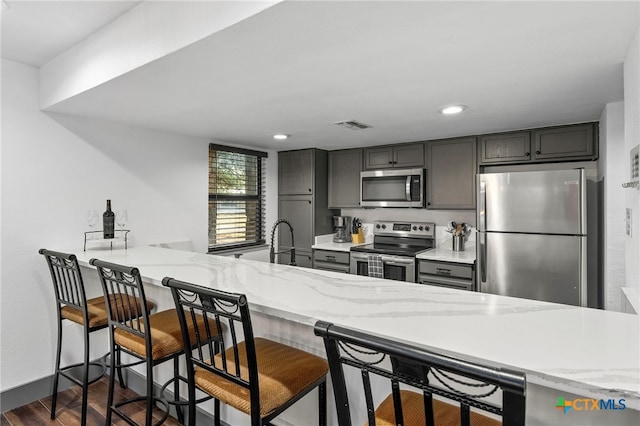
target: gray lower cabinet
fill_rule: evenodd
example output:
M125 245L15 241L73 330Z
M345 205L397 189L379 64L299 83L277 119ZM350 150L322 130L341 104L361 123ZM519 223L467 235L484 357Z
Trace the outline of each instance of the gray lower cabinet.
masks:
M313 249L313 268L316 269L345 273L349 273L350 263L350 253L338 251L318 249Z
M475 180L477 164L476 157L476 138L472 137L430 141L426 142L427 152L426 156L427 172L427 208L432 209L476 209L476 189Z
M579 124L536 129L525 131L504 133L489 135L483 135L479 137L479 165L490 165L498 163L505 164L582 160L596 160L598 156L598 139L597 135L598 127L596 123Z
M360 204L360 173L362 169L363 157L363 151L360 147L356 149L338 150L329 152L328 157L328 208L357 208Z
M365 170L370 170L392 168L403 168L424 167L424 144L420 141L419 143L401 144L390 146L385 146L369 148L364 148L364 166Z
M418 272L416 282L421 284L465 290L476 291L474 268L474 264L468 264L438 261L424 260L419 260L418 267Z
M327 151L315 149L300 150L279 152L278 158L279 168L279 178L278 218L288 220L293 227L296 258L296 265L304 267L312 267L312 246L315 236L327 234L333 232L332 221L332 216L339 214L339 210L332 210L328 208L327 188L328 184L327 167ZM292 246L290 231L286 224L281 224L278 229L278 253L276 261L287 265L290 261L289 251ZM304 164L308 171L291 171L292 164ZM297 184L289 180L295 180L297 175L306 179L303 185ZM311 159L311 164L301 159Z

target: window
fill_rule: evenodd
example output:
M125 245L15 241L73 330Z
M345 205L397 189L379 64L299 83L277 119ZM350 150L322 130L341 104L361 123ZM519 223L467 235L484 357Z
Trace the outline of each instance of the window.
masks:
M265 214L265 193L266 161L267 153L211 144L209 148L209 252L218 250L264 244Z

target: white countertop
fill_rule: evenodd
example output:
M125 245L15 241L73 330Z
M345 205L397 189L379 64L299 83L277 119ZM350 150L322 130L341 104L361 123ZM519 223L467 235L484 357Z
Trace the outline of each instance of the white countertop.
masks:
M311 249L318 249L336 251L345 252L349 252L351 247L357 246L369 243L372 241L372 235L365 235L365 242L363 243L355 244L350 242L342 243L337 243L333 242L333 234L328 234L326 235L316 236L313 244Z
M139 267L145 281L159 286L163 277L168 276L201 285L246 294L253 310L287 320L312 326L320 319L384 336L474 359L500 364L525 371L529 382L593 398L624 398L629 408L640 409L640 378L639 317L634 315L493 295L344 274L154 247L135 247L127 249L76 251L81 265L88 266L89 259L95 257L112 262Z
M416 256L417 259L450 262L469 264L473 264L476 259L476 248L474 242L466 243L464 251L453 251L452 247L451 240L448 240L448 244L443 244L440 246L421 253Z

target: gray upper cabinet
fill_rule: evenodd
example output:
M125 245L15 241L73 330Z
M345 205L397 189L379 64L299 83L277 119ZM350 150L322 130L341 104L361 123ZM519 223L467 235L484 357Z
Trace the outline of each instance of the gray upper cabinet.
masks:
M312 194L314 186L314 150L295 150L293 151L283 151L278 153L278 183L280 195L291 195Z
M355 149L341 150L329 152L328 159L328 203L329 208L350 208L359 207L360 202L359 198L360 173L362 169L363 157L363 150L359 148Z
M412 143L410 144L401 144L392 146L388 146L369 148L364 148L364 157L365 155L364 166L365 170L370 170L390 168L401 168L424 167L424 143Z
M480 137L480 163L520 162L531 160L531 143L530 132L525 132L503 133L502 134L486 135Z
M479 136L479 157L480 165L489 165L499 163L525 163L582 160L597 160L598 149L597 142L597 123L592 123L534 129L527 131L513 132Z
M594 125L590 124L577 125L558 127L536 130L533 133L533 137L535 149L535 159L540 160L592 157L596 151L594 136Z
M477 166L476 147L476 138L470 137L444 140L426 141L427 187L427 208L432 209L476 209L476 190L475 179Z

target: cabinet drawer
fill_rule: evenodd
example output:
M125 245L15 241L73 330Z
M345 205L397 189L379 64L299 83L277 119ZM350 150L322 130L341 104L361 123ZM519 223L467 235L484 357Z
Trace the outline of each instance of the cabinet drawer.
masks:
M350 268L348 264L337 264L339 263L326 262L314 260L313 269L323 270L328 271L344 273L350 273Z
M347 252L341 252L326 250L313 250L313 256L314 262L333 263L349 265L350 258L350 254Z
M473 277L473 269L471 265L467 266L468 265L455 264L438 262L424 261L420 261L419 266L419 274L426 274L450 277L454 277L472 279Z

